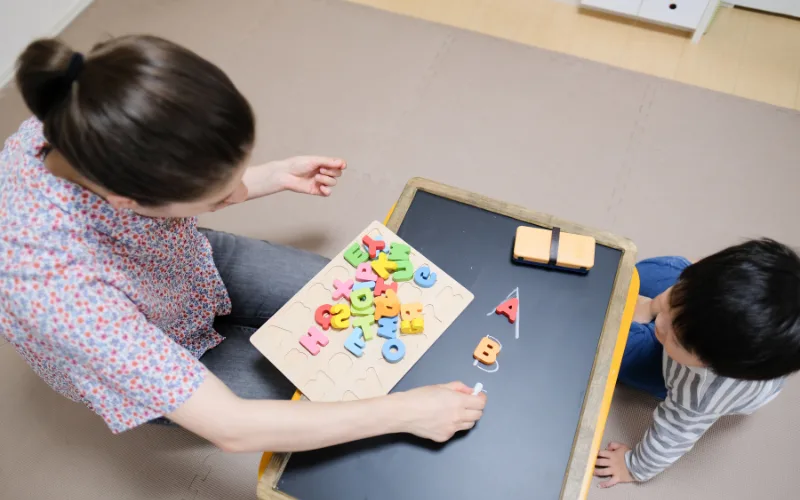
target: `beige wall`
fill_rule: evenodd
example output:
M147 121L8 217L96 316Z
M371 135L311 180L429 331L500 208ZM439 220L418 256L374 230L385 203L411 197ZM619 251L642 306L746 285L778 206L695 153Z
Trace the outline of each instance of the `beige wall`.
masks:
M59 33L82 11L91 4L92 0L0 0L0 88L11 78L17 56L31 40L44 36L53 36Z

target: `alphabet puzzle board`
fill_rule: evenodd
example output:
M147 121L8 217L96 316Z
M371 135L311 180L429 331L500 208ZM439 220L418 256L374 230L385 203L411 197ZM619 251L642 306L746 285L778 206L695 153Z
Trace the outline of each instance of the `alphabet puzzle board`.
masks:
M382 224L374 221L251 337L251 341L309 400L326 402L363 399L387 394L445 331L474 298L473 294L413 248L404 249L405 242ZM372 256L365 242L372 242Z

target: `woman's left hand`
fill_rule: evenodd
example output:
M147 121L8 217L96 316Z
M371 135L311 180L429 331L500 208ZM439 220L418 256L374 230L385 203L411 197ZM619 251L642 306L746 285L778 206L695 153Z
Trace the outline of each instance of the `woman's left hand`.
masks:
M299 156L250 167L246 171L242 180L247 193L246 200L258 198L286 190L318 196L329 196L346 166L346 162L342 159L316 156Z
M298 156L273 163L273 174L276 181L283 189L305 194L320 196L327 196L331 194L332 189L337 183L337 178L341 176L343 171L346 167L346 163L343 159L315 156Z

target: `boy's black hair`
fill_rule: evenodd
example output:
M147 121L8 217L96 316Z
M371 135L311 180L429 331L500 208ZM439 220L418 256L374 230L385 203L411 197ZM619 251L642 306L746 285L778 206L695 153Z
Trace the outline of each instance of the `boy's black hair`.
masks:
M684 270L670 295L670 304L673 309L673 324L678 340L683 347L695 355L716 373L722 376L748 380L770 380L800 370L800 258L790 247L769 239L759 239L730 247L695 263Z
M27 106L42 123L48 145L58 151L84 177L116 194L149 206L199 199L228 182L248 155L254 142L255 120L250 105L222 70L193 52L161 38L142 35L128 35L97 44L84 58L62 42L52 39L37 40L30 44L18 59L16 80Z

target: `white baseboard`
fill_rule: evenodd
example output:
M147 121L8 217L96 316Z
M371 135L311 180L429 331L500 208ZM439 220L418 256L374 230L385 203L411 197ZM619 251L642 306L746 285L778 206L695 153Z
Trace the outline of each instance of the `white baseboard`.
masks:
M55 37L61 33L73 20L91 4L94 0L77 0L77 1L55 24L43 31L40 37ZM5 64L3 68L0 68L0 91L13 79L15 68L15 61L10 61Z

